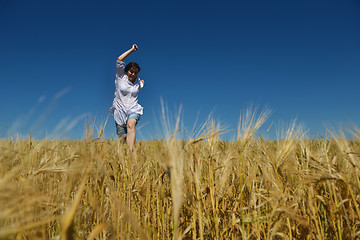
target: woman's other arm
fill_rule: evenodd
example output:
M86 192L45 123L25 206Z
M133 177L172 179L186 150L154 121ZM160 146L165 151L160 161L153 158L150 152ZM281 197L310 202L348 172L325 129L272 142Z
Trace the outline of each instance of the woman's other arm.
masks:
M140 88L141 90L144 86L144 80L140 80Z

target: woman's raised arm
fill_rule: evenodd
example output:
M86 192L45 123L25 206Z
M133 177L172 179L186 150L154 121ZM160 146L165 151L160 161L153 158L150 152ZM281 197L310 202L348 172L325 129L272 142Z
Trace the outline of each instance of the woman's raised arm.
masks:
M131 49L128 50L119 56L117 60L120 61L122 61L128 56L132 53L138 50L138 46L135 44L133 44Z

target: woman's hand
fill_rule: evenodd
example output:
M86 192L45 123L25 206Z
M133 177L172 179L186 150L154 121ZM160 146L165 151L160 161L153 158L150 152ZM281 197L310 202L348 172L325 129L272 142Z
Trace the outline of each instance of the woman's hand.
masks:
M137 51L138 50L138 46L135 44L133 44L131 50L133 52Z

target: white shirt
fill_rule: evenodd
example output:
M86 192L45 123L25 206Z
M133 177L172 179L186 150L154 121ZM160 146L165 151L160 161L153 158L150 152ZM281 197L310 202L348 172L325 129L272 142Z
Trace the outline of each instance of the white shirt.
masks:
M110 112L114 115L114 119L118 125L126 125L128 119L127 119L130 114L134 113L142 115L143 113L143 108L138 102L138 94L139 90L143 87L143 84L138 77L136 79L134 83L130 81L124 71L125 67L125 63L122 61L117 61L117 69L115 81L115 94L112 107L110 108Z

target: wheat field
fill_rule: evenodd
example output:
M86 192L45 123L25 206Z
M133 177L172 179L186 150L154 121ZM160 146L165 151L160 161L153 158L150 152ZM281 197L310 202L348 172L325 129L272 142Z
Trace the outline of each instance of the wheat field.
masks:
M221 129L210 123L194 138L178 140L174 135L164 140L140 141L136 143L134 151L130 152L122 140L92 140L91 135L80 141L57 140L0 140L0 239L291 239L357 239L360 234L360 184L359 180L360 160L360 131L354 128L354 138L350 140L340 134L329 138L307 139L295 125L290 126L279 140L269 140L255 133L267 118L265 114L256 119L252 116L239 124L237 141L224 141L220 139Z

